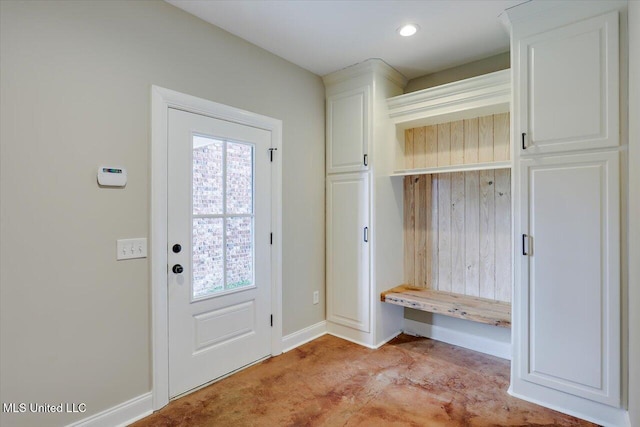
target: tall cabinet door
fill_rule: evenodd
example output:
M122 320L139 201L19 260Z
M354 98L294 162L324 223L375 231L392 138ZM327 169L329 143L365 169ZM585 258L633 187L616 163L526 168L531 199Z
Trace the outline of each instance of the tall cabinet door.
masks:
M358 88L327 97L327 173L354 172L368 170L369 160L369 142L371 138L370 97L370 85Z
M548 153L584 149L614 147L618 145L619 122L618 105L619 91L618 12L615 11L588 19L567 24L546 32L540 32L518 41L519 99L516 129L522 133L519 145L522 155Z
M520 376L525 380L592 400L616 406L620 401L620 288L619 265L619 152L604 152L527 159L521 161L520 175L521 185L520 201L522 233L521 278L524 313L522 317L530 320L520 328L523 361L520 365Z
M367 173L332 175L327 177L327 241L326 245L327 269L327 319L332 322L365 332L370 332L370 279L369 218L369 178Z

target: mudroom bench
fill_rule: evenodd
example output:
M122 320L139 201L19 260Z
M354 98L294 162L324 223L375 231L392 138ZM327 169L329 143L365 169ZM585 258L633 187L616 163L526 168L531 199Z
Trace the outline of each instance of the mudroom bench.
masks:
M401 285L381 293L381 301L414 309L478 322L507 328L511 327L511 305L507 302L498 301L494 300L416 287L408 285Z

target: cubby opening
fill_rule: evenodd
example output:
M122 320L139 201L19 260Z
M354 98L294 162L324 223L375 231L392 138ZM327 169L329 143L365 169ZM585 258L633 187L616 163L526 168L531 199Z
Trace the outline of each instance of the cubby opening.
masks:
M415 128L405 130L403 188L404 284L381 294L381 301L421 310L510 328L512 279L511 238L511 180L509 144L509 112Z

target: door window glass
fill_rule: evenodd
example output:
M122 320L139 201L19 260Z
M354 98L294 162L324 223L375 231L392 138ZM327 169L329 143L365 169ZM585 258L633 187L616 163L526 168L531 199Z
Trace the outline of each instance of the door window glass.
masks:
M192 300L200 299L231 291L253 286L254 282L254 145L221 140L205 136L193 135L192 206Z

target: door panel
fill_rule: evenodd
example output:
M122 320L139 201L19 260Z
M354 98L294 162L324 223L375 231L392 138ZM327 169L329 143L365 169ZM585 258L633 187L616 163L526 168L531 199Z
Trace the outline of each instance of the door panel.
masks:
M237 338L254 333L255 315L256 309L254 300L252 300L230 306L214 309L208 312L201 313L194 315L196 335L195 351L197 352L228 341Z
M371 89L368 86L331 96L327 100L327 173L346 172L354 172L368 169L368 161L366 165L364 159L368 152L370 134L369 99Z
M619 327L619 225L618 152L610 152L523 160L521 172L522 188L523 229L526 256L522 256L523 283L529 288L523 293L529 300L528 326L525 330L527 362L523 364L523 377L529 381L604 403L615 404L619 401L619 337L616 332Z
M369 274L369 245L365 229L368 225L368 174L331 175L327 179L327 294L327 316L329 321L365 332L370 332L370 320L369 305L370 297Z
M168 285L169 329L169 393L173 397L269 355L271 342L270 308L271 304L271 267L270 256L271 192L269 153L271 135L268 131L182 111L169 109L168 172L168 239L169 281ZM181 246L181 251L174 250L176 244Z
M560 27L554 30L523 39L519 42L521 83L520 120L526 148L521 150L522 155L617 146L618 142L618 27L618 12L608 14Z

